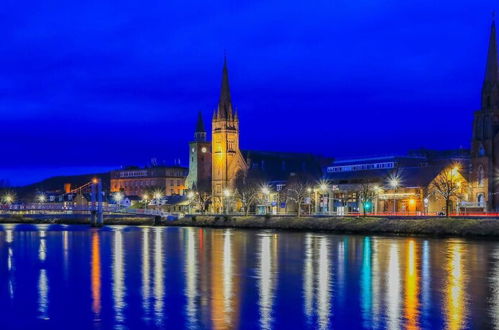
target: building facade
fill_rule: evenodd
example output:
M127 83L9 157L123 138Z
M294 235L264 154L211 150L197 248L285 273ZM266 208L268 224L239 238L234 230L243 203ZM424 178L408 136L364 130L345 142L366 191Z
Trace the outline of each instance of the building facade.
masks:
M329 184L327 190L315 189L311 199L315 201L315 210L319 213L345 214L363 212L362 193L365 188L372 190L368 213L423 214L439 214L445 211L445 200L433 187L437 179L450 168L456 168L453 172L455 183L459 182L459 187L452 197L450 203L450 213L457 213L476 212L476 209L469 209L469 187L467 176L469 165L469 151L462 149L457 150L441 151L422 150L405 156L393 156L338 160L326 168L325 178Z
M140 196L155 191L159 192L167 196L176 195L182 195L186 189L186 179L188 172L188 168L177 166L168 167L158 166L156 167L145 168L133 167L111 172L111 192L122 192L128 196Z
M237 112L234 109L232 104L229 83L227 64L225 59L223 69L221 91L218 107L214 113L212 123L212 203L214 212L220 212L223 207L224 200L230 197L233 192L236 178L239 172L247 170L247 165L241 153L239 146L239 120Z
M483 210L496 211L499 209L499 195L497 191L496 173L499 160L499 123L499 76L495 21L493 20L491 28L484 80L483 82L481 96L481 108L474 113L471 156L470 182L471 190L471 199L475 204Z

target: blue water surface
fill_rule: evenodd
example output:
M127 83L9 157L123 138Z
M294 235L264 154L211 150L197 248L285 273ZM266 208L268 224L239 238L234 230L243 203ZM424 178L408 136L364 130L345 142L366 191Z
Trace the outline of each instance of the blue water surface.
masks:
M430 329L493 328L499 324L499 242L458 239L436 239L341 235L254 230L111 226L98 229L81 226L47 225L2 225L0 229L0 329L317 329Z

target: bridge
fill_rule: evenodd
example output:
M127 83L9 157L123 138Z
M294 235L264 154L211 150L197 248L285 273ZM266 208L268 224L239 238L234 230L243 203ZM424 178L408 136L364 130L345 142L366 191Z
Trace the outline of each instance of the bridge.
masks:
M20 217L43 221L49 221L52 219L64 220L89 219L92 226L102 226L104 223L104 216L106 219L115 218L150 218L154 220L154 224L158 223L162 219L171 219L177 217L173 214L168 213L155 209L140 209L124 208L119 205L106 206L103 202L102 184L99 178L91 181L69 192L74 193L81 194L85 191L90 193L90 202L78 204L76 201L68 202L48 203L44 202L26 203L21 204L11 203L4 205L0 205L0 218L11 217Z

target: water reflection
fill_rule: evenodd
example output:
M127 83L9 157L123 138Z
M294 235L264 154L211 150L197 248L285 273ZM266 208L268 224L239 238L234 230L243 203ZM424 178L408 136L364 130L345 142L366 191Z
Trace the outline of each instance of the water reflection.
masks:
M165 293L164 284L164 267L163 248L164 250L162 232L164 231L160 228L155 228L154 235L154 300L154 318L156 326L162 326L164 318L163 312L164 304L164 297Z
M310 234L305 237L305 266L303 278L303 282L304 308L308 323L312 323L315 315L317 318L317 323L319 328L326 329L330 327L331 307L332 292L331 288L332 284L331 281L332 275L329 237L325 236L314 237ZM316 310L317 315L314 314Z
M395 238L319 234L186 228L143 227L139 228L112 227L95 230L83 227L5 226L0 233L0 276L5 280L0 285L0 300L3 304L2 325L20 321L20 314L28 329L47 328L66 328L65 323L78 322L76 328L135 328L152 329L175 328L254 329L292 329L367 328L371 329L468 328L498 328L499 290L499 242L442 239Z
M362 313L364 322L363 323L365 327L369 327L371 323L372 307L372 273L371 256L372 252L371 247L371 239L365 236L363 244L362 264L361 277L361 297Z
M144 228L142 232L142 262L141 266L142 282L142 305L144 312L144 318L148 320L150 319L150 307L151 291L150 284L151 280L150 253L150 228Z
M499 330L499 246L494 249L492 256L492 263L493 261L492 270L492 274L490 278L490 285L492 293L491 305L490 312L489 311L490 316L494 321L494 328Z
M95 315L95 318L98 319L100 315L101 307L101 269L100 246L100 241L98 232L94 231L92 234L92 241L91 245L92 249L91 254L91 281L92 303L92 310Z
M419 327L418 323L419 315L419 285L418 270L417 247L414 240L410 239L407 244L406 251L405 281L405 318L407 323L406 326L407 329L418 329Z
M260 237L258 282L259 292L260 325L262 329L270 329L272 324L273 317L272 313L274 297L274 290L276 286L277 260L276 261L277 243L277 235L265 234Z
M212 264L213 274L211 278L212 310L212 320L213 328L218 329L223 329L237 327L237 321L236 317L237 307L237 302L233 296L235 288L239 285L235 280L233 272L233 261L232 230L226 229L222 236L222 241L218 233L213 233L212 238Z
M38 286L38 306L39 318L44 319L48 319L48 295L49 287L47 275L47 270L43 268L46 266L42 263L46 260L46 234L45 230L40 230L39 235L40 242L39 243L39 249L38 253L41 266L39 275Z
M448 250L446 270L448 276L445 291L446 321L448 329L460 329L464 326L466 315L465 279L463 259L464 253L464 245L459 241L454 241L448 244Z
M400 272L399 251L398 244L394 242L391 245L389 250L388 265L388 271L385 285L386 289L386 302L388 321L388 329L399 329L401 326L400 321L401 299L401 283Z
M123 311L124 307L124 297L125 293L124 280L125 273L124 264L124 254L123 235L121 228L115 230L114 237L113 262L112 276L113 278L113 298L115 317L116 322L119 326L124 323L124 315Z
M187 299L186 307L187 323L187 327L194 330L197 326L197 315L198 311L197 304L197 299L199 290L198 285L198 260L196 242L195 228L186 228L186 249L185 266L184 264L186 278L185 295Z

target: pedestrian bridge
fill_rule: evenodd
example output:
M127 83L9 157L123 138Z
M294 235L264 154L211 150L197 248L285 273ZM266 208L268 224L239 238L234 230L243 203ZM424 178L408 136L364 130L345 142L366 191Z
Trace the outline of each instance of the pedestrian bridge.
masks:
M10 217L21 216L25 218L29 218L42 221L55 218L63 220L80 219L85 219L89 218L98 211L98 207L75 205L58 205L37 203L28 204L0 206L0 217ZM173 214L154 209L139 209L123 208L115 206L102 206L102 214L105 219L114 218L149 218L158 220L165 219L175 219L179 217L179 214Z

